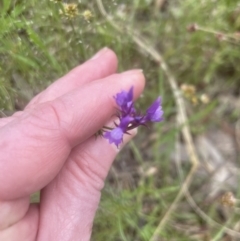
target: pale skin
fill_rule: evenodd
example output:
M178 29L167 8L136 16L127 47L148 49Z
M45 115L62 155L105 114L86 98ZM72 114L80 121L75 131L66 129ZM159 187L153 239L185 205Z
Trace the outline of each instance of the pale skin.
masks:
M56 81L45 90L32 99L24 111L16 112L13 116L0 119L0 240L9 241L60 241L85 241L90 240L93 221L100 199L102 188L110 167L119 151L113 144L109 144L107 140L101 137L96 139L94 135L101 127L107 124L111 125L111 119L115 112L116 108L113 96L122 90L128 90L134 85L134 98L138 98L144 88L144 76L140 70L132 70L121 73L116 73L117 65L117 57L112 50L104 48L91 59L77 67L61 78ZM31 194L41 189L41 197L40 204L30 204L29 199ZM120 149L135 135L126 135Z

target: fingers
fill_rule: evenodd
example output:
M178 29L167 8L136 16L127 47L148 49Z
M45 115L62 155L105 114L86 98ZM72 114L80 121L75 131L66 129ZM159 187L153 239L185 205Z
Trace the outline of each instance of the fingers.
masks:
M57 240L90 240L91 231L94 217L100 200L100 191L104 184L104 180L114 159L119 151L114 145L110 145L107 140L100 137L96 139L93 137L76 147L75 147L58 176L45 188L41 195L40 229L37 241L50 240L56 239ZM133 136L126 135L123 143L127 143Z
M1 231L0 232L0 240L13 241L17 241L15 240L22 241L35 241L38 229L38 216L39 212L38 207L37 205L31 205L27 213L26 214L20 221L13 225Z
M22 198L10 201L0 201L0 231L5 229L17 222L23 218L27 212L29 207L29 197L25 197L23 198Z
M89 60L83 64L75 68L66 75L59 79L49 86L46 90L42 92L38 95L28 104L27 109L33 106L36 104L41 103L52 100L65 94L68 92L73 90L88 82L99 79L103 78L116 72L117 66L117 58L114 52L107 48L103 48Z
M43 187L53 179L59 171L70 153L71 149L91 136L98 131L115 112L115 105L113 97L116 93L124 89L127 90L134 85L135 98L142 92L144 85L144 75L139 71L130 71L120 74L116 74L101 80L91 82L66 94L52 101L47 102L25 112L18 118L2 128L0 131L0 150L1 154L0 163L0 199L7 200L26 196Z

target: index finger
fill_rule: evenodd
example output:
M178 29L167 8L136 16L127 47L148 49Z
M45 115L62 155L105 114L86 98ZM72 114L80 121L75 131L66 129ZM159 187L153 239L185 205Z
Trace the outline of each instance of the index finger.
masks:
M112 96L124 89L128 90L133 85L135 98L140 95L144 87L144 77L141 71L129 71L121 74L115 74L101 80L91 82L52 101L41 104L37 107L24 112L20 117L11 122L0 130L0 150L1 154L0 161L0 199L7 200L22 197L30 194L42 188L52 180L60 170L69 155L72 148L87 139L99 130L111 117L114 113L115 109L115 104Z

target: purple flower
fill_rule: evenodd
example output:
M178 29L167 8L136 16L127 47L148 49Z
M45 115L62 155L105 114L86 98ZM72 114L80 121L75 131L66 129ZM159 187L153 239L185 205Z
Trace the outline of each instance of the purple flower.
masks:
M161 103L161 99L162 98L158 97L147 110L146 113L146 120L148 121L155 122L159 122L163 120L163 116L164 112L162 110Z
M109 131L104 134L104 138L108 139L110 144L113 143L118 147L121 142L122 142L123 138L123 134L124 134L123 130L119 127L116 128L109 132Z
M128 92L124 91L122 91L115 96L116 103L120 109L122 116L125 116L130 114L131 113L135 112L135 110L133 106L133 88L132 86Z
M133 98L133 88L132 86L128 92L124 91L122 91L114 96L115 101L119 108L120 113L118 115L120 123L115 128L110 131L106 131L106 132L103 136L108 140L110 144L113 143L118 147L119 145L123 140L123 135L128 131L141 125L147 126L145 125L149 122L159 122L163 120L163 115L164 113L161 106L161 98L159 97L153 102L147 110L145 115L141 115L137 113L134 107Z
M105 133L104 136L107 140L108 139L110 144L113 143L118 147L118 146L123 140L123 134L127 132L127 130L128 126L133 119L132 117L128 116L121 118L120 120L120 124L114 129Z

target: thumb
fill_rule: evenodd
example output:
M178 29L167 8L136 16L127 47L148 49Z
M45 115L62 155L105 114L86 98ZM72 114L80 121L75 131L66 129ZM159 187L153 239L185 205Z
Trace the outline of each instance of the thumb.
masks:
M58 176L42 191L41 196L40 219L40 224L38 237L37 241L48 240L83 240L90 240L93 221L100 199L100 192L103 187L105 178L114 159L119 151L114 145L110 145L107 140L100 137L96 139L93 137L88 140L74 149ZM121 148L138 132L133 129L131 135L125 135L123 144Z

